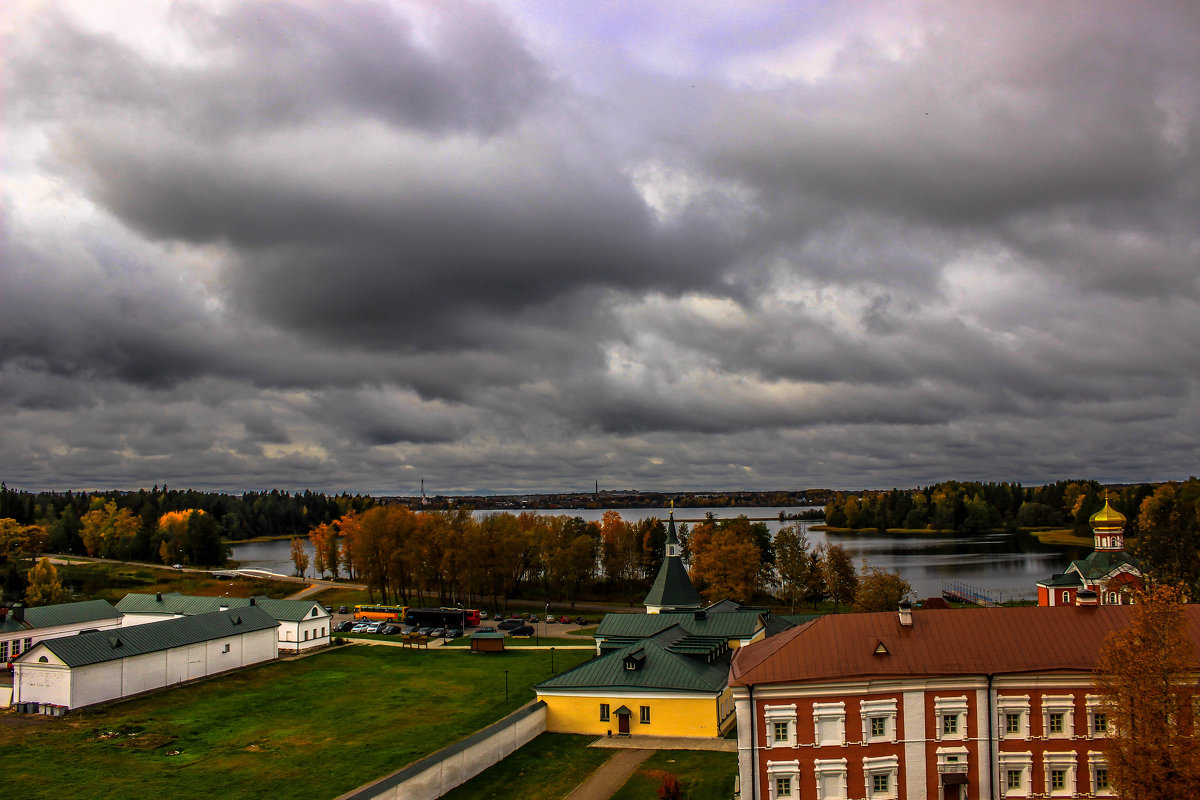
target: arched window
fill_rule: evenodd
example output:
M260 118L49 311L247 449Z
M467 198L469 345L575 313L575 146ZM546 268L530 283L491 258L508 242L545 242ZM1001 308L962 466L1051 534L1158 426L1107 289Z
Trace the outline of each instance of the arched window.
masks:
M48 663L48 657L44 656L40 656L38 660L38 663Z
M1062 591L1062 604L1070 604L1070 595L1069 591Z

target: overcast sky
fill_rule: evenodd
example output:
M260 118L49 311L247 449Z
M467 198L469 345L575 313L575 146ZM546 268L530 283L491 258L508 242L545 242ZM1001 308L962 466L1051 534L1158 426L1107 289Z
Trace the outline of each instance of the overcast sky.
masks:
M0 475L16 488L283 488L399 494L445 492L568 491L601 488L706 489L908 486L945 479L1134 481L1185 478L1200 467L1200 4L1182 2L603 2L367 2L6 0L0 23Z

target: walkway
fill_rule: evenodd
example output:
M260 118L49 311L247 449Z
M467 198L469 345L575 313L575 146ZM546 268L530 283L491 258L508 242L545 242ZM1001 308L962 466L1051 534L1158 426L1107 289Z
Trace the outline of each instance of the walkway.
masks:
M624 749L617 752L568 795L566 800L607 800L626 783L636 770L654 751L653 749Z
M618 737L602 737L588 746L598 748L629 749L714 751L737 752L737 739L652 736Z

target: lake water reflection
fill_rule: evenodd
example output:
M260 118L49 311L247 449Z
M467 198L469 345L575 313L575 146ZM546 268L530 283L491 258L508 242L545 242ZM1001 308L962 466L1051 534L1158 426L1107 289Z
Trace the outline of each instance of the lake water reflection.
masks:
M799 523L806 531L812 547L831 542L844 546L860 566L864 558L871 566L897 572L911 583L918 597L938 596L946 583L962 582L1003 600L1036 598L1036 581L1064 569L1072 559L1086 555L1086 551L1049 547L1027 534L992 534L976 537L964 537L951 534L885 535L872 533L832 534L811 530L811 523ZM284 540L233 545L233 557L245 568L265 569L284 574L293 574L294 570L290 557L290 543ZM694 524L711 512L718 518L731 518L742 514L765 522L773 534L784 524L779 519L780 512L797 513L801 508L764 507L760 508L676 508L675 522ZM668 511L660 508L615 509L625 520L634 521L653 516L665 519ZM606 509L561 509L536 512L549 515L564 514L599 522ZM312 549L305 538L305 546L311 560ZM476 517L497 512L480 511ZM309 577L315 576L310 567Z

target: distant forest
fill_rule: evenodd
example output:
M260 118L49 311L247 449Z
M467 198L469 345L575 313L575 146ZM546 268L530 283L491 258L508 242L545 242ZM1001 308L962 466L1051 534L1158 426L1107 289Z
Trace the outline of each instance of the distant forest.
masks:
M885 531L889 529L942 531L969 534L991 531L1014 531L1020 528L1066 528L1086 536L1090 531L1089 518L1104 506L1104 488L1097 481L1073 480L1026 488L1018 483L943 482L929 487L873 492L835 493L825 508L825 523L832 528ZM1137 484L1110 490L1110 504L1126 516L1133 527L1144 499L1155 493L1156 484Z
M86 549L82 538L83 520L90 512L115 504L115 510L129 512L137 521L137 530L123 539L119 555L131 560L158 561L159 527L163 516L175 512L203 511L215 524L215 533L222 538L238 540L270 536L301 535L318 525L332 521L349 512L360 512L375 505L370 496L342 494L334 496L309 491L293 493L277 491L244 493L239 495L170 489L166 486L134 492L30 492L13 490L0 483L0 519L11 519L22 525L40 525L46 532L46 551L83 554ZM196 563L215 563L211 558Z

